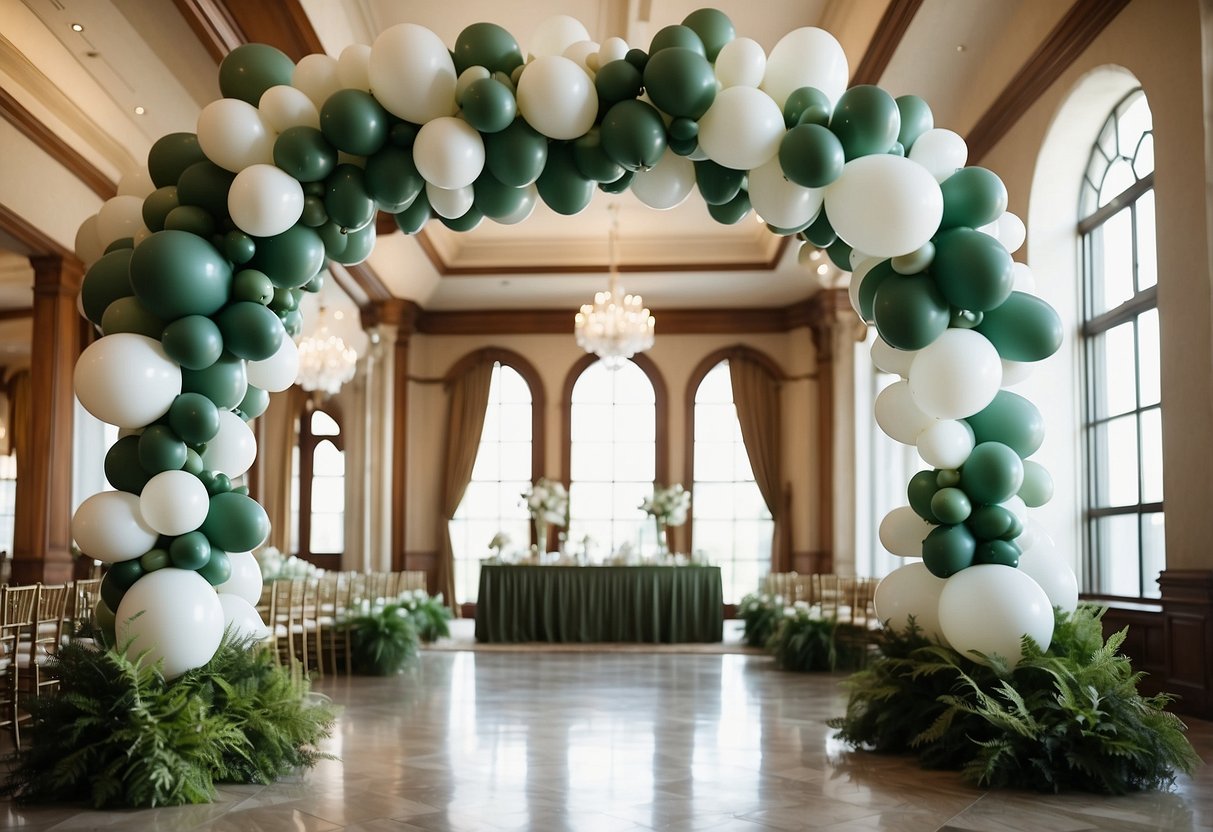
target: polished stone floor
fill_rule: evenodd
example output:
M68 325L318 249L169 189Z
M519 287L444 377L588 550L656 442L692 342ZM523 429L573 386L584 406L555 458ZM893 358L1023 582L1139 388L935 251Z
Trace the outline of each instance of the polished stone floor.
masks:
M831 740L825 720L842 711L841 676L780 673L762 656L610 653L487 653L426 651L414 671L391 679L324 679L315 686L345 707L328 750L339 757L304 776L267 787L225 787L214 805L127 812L93 812L64 807L26 808L0 802L0 828L163 830L524 830L592 832L641 829L726 830L1002 830L1213 830L1213 772L1206 766L1168 792L1105 799L1086 795L1048 796L1011 792L985 793L962 785L954 773L922 771L906 760L849 752ZM1194 722L1190 735L1202 757L1213 756L1213 724Z

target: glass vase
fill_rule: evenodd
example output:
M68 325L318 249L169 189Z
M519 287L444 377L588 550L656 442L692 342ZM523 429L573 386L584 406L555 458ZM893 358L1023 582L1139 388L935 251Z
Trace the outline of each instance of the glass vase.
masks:
M657 534L657 554L658 560L668 555L668 551L666 525L661 518L655 516L654 518Z
M535 529L537 550L541 560L547 554L548 536L548 522L542 517L537 515L533 519Z

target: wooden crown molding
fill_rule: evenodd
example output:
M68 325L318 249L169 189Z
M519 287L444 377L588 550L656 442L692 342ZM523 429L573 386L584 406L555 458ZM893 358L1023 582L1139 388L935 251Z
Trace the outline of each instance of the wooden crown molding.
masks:
M74 259L74 253L0 202L0 236L7 236L25 250L19 253L29 255L51 255Z
M850 86L878 83L904 37L909 26L924 0L892 0L887 7L860 62L850 80Z
M116 184L104 173L31 113L6 90L0 87L0 115L36 145L57 161L101 198L105 200L115 196L117 192Z

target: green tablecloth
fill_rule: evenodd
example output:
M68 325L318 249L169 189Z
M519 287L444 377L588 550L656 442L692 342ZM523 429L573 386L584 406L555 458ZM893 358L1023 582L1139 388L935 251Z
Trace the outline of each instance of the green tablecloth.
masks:
M650 643L717 642L722 641L723 613L720 567L683 566L591 567L484 565L481 570L476 613L476 640L484 642L646 642Z

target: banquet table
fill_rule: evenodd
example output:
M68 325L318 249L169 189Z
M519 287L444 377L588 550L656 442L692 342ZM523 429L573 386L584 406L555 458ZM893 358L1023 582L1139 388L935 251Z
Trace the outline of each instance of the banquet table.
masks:
M557 566L485 565L481 569L475 631L477 641L503 643L532 642L637 642L656 643L721 642L723 625L721 568L706 566Z

